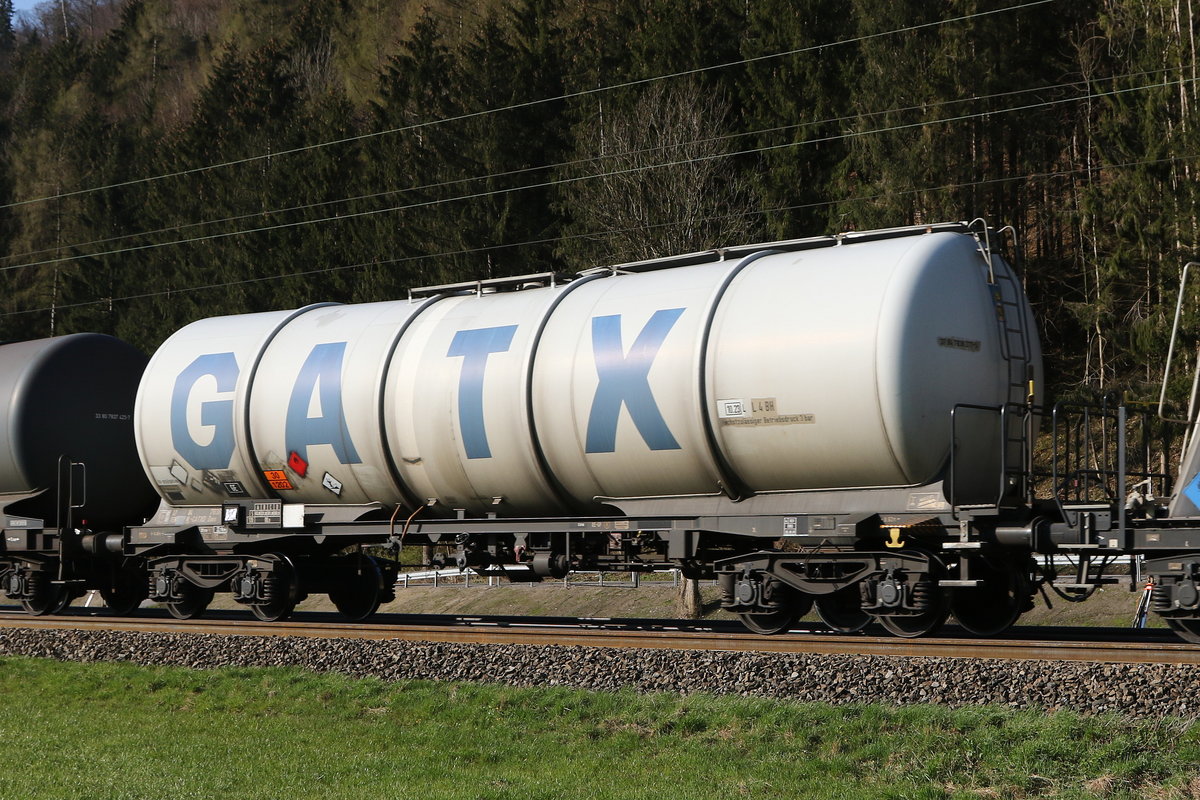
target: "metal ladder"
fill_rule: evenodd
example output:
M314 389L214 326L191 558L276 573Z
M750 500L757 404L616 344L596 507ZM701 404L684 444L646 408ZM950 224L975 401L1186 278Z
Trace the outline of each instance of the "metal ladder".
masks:
M1022 493L1028 496L1033 489L1026 479L1031 468L1032 444L1026 427L1028 415L1023 413L1016 419L1009 419L1013 409L1028 408L1031 391L1031 347L1026 315L1020 300L1023 292L1013 272L1005 265L998 271L986 246L980 248L989 265L989 284L996 310L1001 356L1006 363L1007 383L1006 413L1002 415L1002 434L1005 451L1005 477L1022 488Z

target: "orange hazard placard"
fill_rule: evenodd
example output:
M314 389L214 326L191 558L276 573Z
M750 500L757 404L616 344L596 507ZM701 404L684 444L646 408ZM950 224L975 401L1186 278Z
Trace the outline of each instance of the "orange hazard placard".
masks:
M278 490L292 490L295 488L283 470L264 470L263 474L271 488Z

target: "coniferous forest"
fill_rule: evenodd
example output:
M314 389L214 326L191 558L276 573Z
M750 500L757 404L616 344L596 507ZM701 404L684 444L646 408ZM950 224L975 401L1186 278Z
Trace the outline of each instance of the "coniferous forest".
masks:
M1053 394L1124 391L1132 398L1156 397L1183 263L1200 257L1200 112L1197 108L1197 25L1191 0L434 0L54 0L19 18L0 0L0 339L25 339L88 330L112 333L149 351L173 330L199 317L293 307L320 300L361 302L405 297L408 287L588 267L739 243L977 217L1014 230L1007 251L1023 273L1040 322Z

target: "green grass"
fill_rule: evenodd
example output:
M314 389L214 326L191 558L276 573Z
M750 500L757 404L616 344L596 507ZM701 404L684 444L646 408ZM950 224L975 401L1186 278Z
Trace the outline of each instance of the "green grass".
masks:
M1135 723L1115 716L1095 718L985 708L957 711L928 707L829 706L710 696L637 695L419 682L396 684L288 669L233 669L205 671L3 658L0 662L0 798L343 798L411 796L424 800L439 798L757 798L1200 797L1200 723Z

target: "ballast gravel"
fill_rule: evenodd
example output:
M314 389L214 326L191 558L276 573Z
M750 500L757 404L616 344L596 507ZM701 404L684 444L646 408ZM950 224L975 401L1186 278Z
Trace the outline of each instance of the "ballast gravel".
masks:
M931 703L954 707L994 705L1017 709L1068 710L1090 715L1115 712L1137 718L1200 717L1200 668L1186 666L920 657L899 657L599 648L572 646L495 645L107 631L0 629L0 654L82 662L108 661L207 669L223 667L295 667L391 681L422 680L495 683L523 687L558 686L597 691L613 691L626 688L641 692L705 693L791 699L799 702L912 704Z

